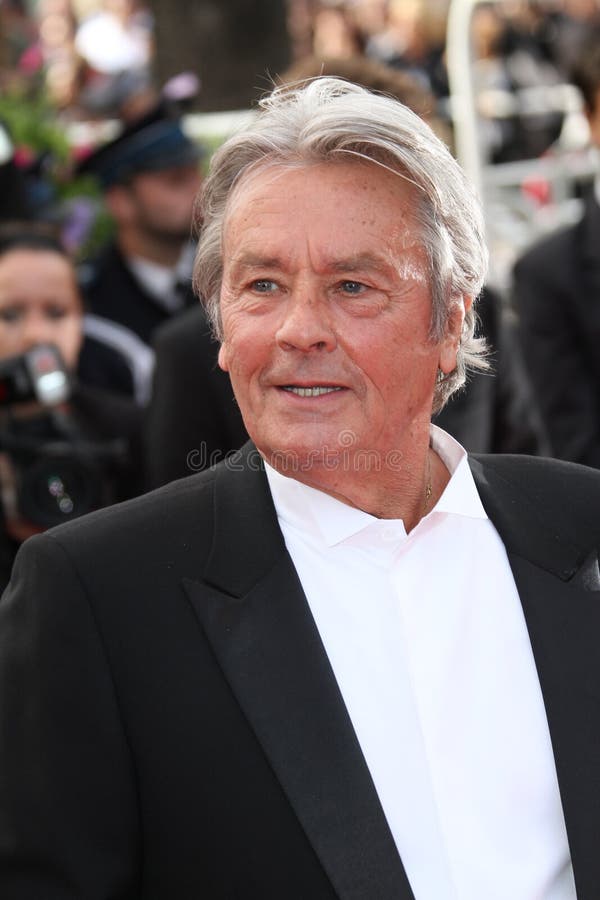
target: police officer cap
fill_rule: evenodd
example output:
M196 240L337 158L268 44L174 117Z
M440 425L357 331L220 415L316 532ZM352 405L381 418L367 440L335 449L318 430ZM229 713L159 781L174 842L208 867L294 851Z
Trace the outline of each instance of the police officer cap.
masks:
M203 154L200 148L184 134L179 120L170 115L162 104L145 116L126 126L118 136L89 155L78 167L78 173L92 174L97 177L102 187L106 189L113 185L125 183L138 173L163 170L197 162Z

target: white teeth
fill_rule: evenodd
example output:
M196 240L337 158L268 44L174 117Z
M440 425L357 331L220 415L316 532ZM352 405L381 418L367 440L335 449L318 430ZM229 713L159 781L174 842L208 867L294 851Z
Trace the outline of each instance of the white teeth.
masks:
M341 387L327 386L304 387L284 386L284 390L291 392L301 397L313 397L341 390Z

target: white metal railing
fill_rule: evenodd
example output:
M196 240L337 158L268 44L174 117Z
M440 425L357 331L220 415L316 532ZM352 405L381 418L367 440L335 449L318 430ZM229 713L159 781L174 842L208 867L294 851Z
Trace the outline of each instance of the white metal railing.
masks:
M501 289L506 287L515 257L540 234L574 220L578 213L578 203L573 197L573 181L591 179L598 170L598 152L587 147L588 129L583 113L580 93L570 84L561 84L523 89L519 91L478 94L476 90L471 32L473 15L477 5L490 0L451 0L448 18L446 51L450 92L449 111L454 127L455 154L480 194L483 203L491 255L491 278ZM483 157L479 119L483 101L486 109L493 109L495 118L558 111L566 115L558 145L548 157L492 165ZM522 187L537 181L549 184L552 204L536 203ZM491 0L499 4L503 0Z
M452 0L448 15L446 47L447 67L451 101L450 111L454 126L454 141L457 158L477 189L482 195L482 161L479 143L479 132L473 72L471 29L473 11L481 0Z

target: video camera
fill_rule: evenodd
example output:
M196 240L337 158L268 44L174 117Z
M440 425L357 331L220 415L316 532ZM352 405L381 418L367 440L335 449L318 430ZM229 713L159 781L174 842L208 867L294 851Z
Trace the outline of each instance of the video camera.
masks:
M36 400L43 406L51 407L67 401L71 392L71 383L58 349L53 344L41 344L33 347L24 354L0 361L0 406Z
M8 486L14 500L13 506L19 516L37 527L48 528L114 502L116 498L116 479L127 458L127 446L122 440L98 441L90 438L81 427L68 403L72 395L72 381L58 350L53 344L36 345L22 355L0 361L0 415L0 452L8 456L10 466L2 466L2 480L6 482L8 468L12 484ZM3 497L7 497L7 485L3 483ZM32 401L34 413L23 414L24 410L31 409Z

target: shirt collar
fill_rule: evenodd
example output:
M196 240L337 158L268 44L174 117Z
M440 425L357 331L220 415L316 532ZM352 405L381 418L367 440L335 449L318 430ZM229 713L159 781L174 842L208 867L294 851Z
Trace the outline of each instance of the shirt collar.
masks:
M140 285L153 299L160 306L166 310L175 312L182 308L185 299L176 290L177 285L191 281L191 277L195 252L194 244L186 243L175 267L165 266L141 257L128 257L127 263L132 273Z
M488 518L480 498L469 466L467 453L460 443L449 434L437 426L431 424L430 429L430 443L433 449L443 461L451 476L447 486L429 515L433 513L448 513L473 518Z
M368 513L350 506L325 493L279 473L265 462L266 473L278 518L282 522L299 531L321 534L323 540L327 546L333 546L346 540L369 526L382 521ZM439 427L430 425L430 443L450 472L451 477L439 500L422 522L436 514L448 514L474 518L488 519L480 499L470 470L466 451L457 441ZM385 520L386 525L403 524L400 520Z

